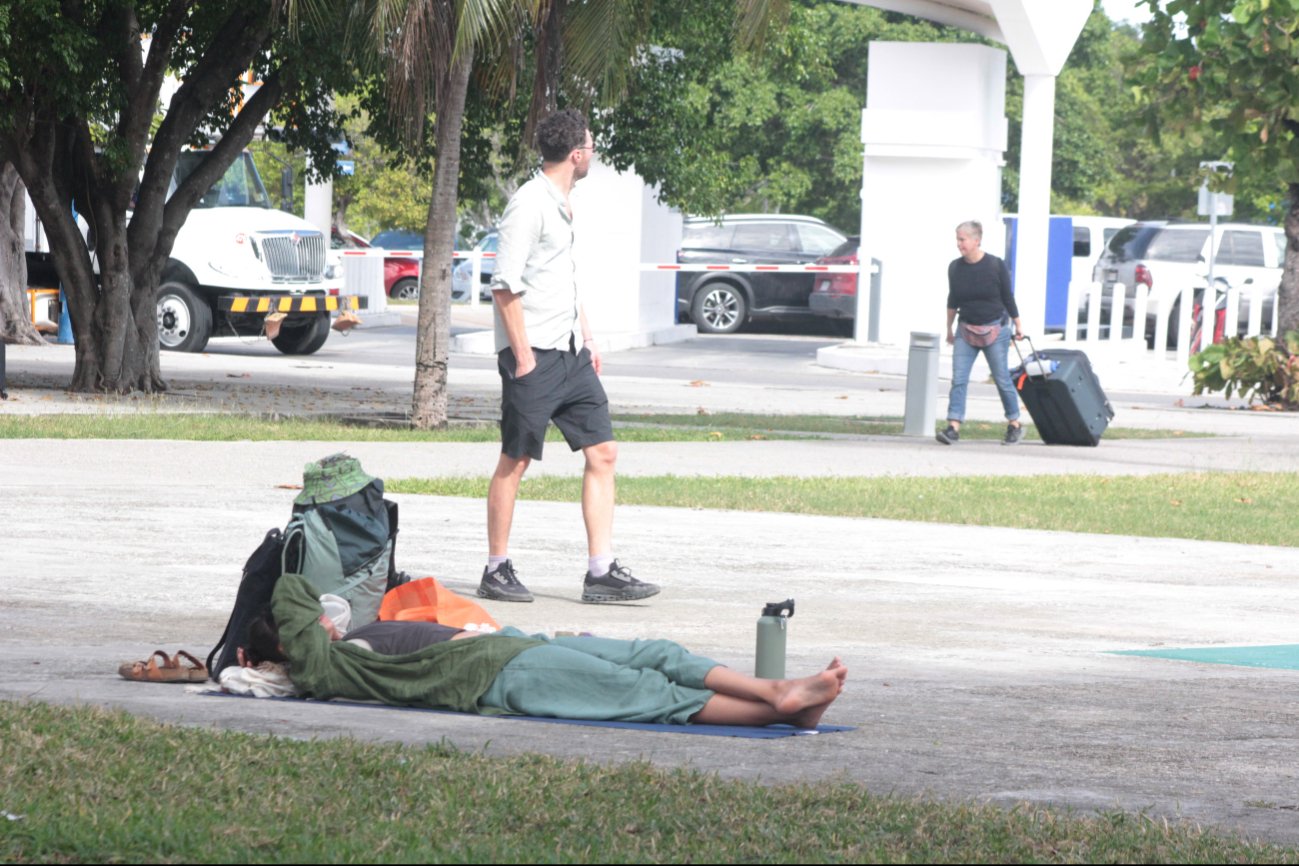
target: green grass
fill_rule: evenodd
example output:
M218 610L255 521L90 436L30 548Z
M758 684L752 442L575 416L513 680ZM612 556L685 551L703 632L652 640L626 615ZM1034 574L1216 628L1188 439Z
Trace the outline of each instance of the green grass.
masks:
M563 862L596 863L705 862L927 862L944 863L1195 862L1297 863L1299 852L1118 811L1086 816L1028 805L1007 810L981 804L871 795L855 783L761 785L730 781L688 770L659 770L643 762L606 767L539 756L491 758L436 745L417 747L338 740L307 742L157 724L116 712L0 702L0 809L17 820L0 815L0 861L12 863L136 862Z
M349 421L295 416L262 416L242 414L182 413L160 411L107 414L59 414L0 417L0 439L149 439L195 441L300 441L471 442L500 441L495 421L461 423L441 431L416 431L391 423L371 422L363 418ZM731 441L885 435L902 436L903 420L893 418L720 413L705 415L614 415L617 439L628 442ZM1181 431L1108 428L1106 439L1178 438L1186 435ZM970 422L962 426L962 439L1001 439L1006 426L1001 423ZM548 431L548 441L558 441L563 438L552 424ZM1036 439L1036 432L1029 424L1026 439Z
M616 498L623 504L796 513L1178 538L1299 547L1293 513L1294 492L1299 488L1299 473L1190 473L1141 476L1102 477L1083 475L1008 477L762 478L697 476L619 477ZM384 484L390 492L486 498L488 478L425 478L387 479ZM569 501L580 500L580 478L539 476L526 479L520 489L520 498Z
M246 415L161 413L69 414L0 417L0 439L105 439L213 441L486 442L500 442L500 434L495 422L460 424L444 430L416 431L408 428L295 417L272 418ZM770 438L791 438L798 434L782 435L754 428L729 428L719 431L694 427L618 426L617 439L628 442L725 441ZM560 432L552 424L547 433L547 441L563 441Z
M769 435L778 432L783 434L796 433L842 436L903 436L904 419L897 417L868 417L825 415L779 415L719 412L692 415L676 414L620 414L614 416L615 421L626 424L700 428L724 431L732 427L758 431ZM1111 427L1105 431L1105 439L1159 439L1188 437L1185 431ZM1006 422L990 422L968 421L961 426L962 439L1000 440L1006 431ZM1039 439L1032 424L1026 423L1026 440ZM946 426L945 420L936 425L936 431ZM1189 436L1204 437L1213 435L1194 433Z

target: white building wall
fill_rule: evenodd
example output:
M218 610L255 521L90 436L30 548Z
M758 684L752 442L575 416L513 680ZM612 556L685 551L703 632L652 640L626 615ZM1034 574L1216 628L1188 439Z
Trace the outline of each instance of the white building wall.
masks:
M574 253L577 269L577 280L592 331L604 351L673 341L695 335L694 326L675 326L675 275L670 272L642 272L640 263L674 263L682 234L682 218L680 213L655 201L655 190L647 186L635 172L619 172L596 159L587 177L575 184L571 199L574 212Z
M1000 185L1007 126L1004 111L1005 51L978 45L876 42L871 44L866 106L862 122L864 158L861 261L882 260L880 342L906 345L911 331L944 332L948 263L958 255L955 246L955 225L970 218L984 223L984 249L999 255L1005 250L1000 218ZM867 311L859 308L858 321L866 321Z

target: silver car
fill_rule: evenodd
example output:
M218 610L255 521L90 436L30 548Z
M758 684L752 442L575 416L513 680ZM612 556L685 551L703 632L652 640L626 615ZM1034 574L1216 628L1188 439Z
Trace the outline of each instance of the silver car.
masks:
M494 273L498 240L498 232L490 231L474 246L474 251L489 255L484 255L481 260L480 271L480 300L491 302L491 293L488 287ZM452 299L456 301L468 301L470 297L474 263L472 257L458 260L452 272Z
M1124 326L1126 335L1131 333L1134 302L1132 292L1137 285L1145 285L1149 299L1144 333L1148 342L1153 342L1156 317L1165 304L1171 304L1170 319L1179 314L1179 293L1188 285L1201 292L1208 283L1210 253L1213 252L1213 278L1216 286L1261 290L1265 319L1274 304L1284 262L1286 242L1283 228L1235 223L1219 223L1211 242L1210 224L1146 221L1123 227L1112 239L1095 266L1092 279L1102 285L1101 310L1103 323L1108 323L1115 285L1121 284L1126 288ZM1249 292L1243 294L1241 308L1241 322L1247 321ZM1086 296L1079 299L1079 322L1086 322Z

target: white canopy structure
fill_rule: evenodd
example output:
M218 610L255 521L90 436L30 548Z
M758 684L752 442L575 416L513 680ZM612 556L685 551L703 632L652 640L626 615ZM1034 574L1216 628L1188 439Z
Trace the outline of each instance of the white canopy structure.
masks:
M975 46L875 43L872 48L867 107L863 114L864 170L861 262L873 255L884 261L881 342L905 342L908 330L933 330L934 314L943 307L933 294L945 294L945 263L954 257L954 226L964 219L983 219L993 250L999 237L999 176L1005 147L1004 64ZM1016 255L1016 298L1025 328L1039 334L1044 325L1054 117L1055 81L1093 8L1093 0L838 0L910 15L975 32L1007 46L1025 79ZM858 327L868 320L869 293L859 293ZM921 214L932 215L928 220L906 219Z

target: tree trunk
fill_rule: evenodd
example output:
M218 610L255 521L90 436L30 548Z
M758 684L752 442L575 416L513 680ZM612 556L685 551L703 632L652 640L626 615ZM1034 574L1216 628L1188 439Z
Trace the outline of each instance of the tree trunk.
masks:
M25 204L24 197L25 188L12 164L4 161L0 166L0 342L33 345L43 344L44 340L32 323L29 306L26 301L27 273L24 239Z
M1285 233L1287 240L1284 268L1277 296L1276 313L1278 324L1278 335L1283 336L1290 331L1299 329L1299 183L1290 183L1288 191L1288 207L1284 223Z
M451 277L457 212L461 133L466 98L473 61L473 51L468 49L452 64L445 87L439 88L436 127L436 160L433 190L424 242L424 266L421 276L411 427L422 430L446 427L448 417L447 371L450 335Z

